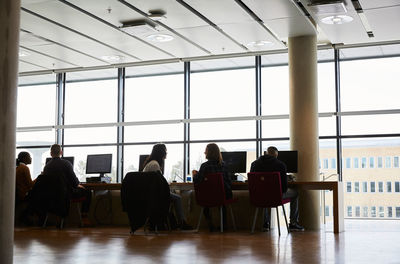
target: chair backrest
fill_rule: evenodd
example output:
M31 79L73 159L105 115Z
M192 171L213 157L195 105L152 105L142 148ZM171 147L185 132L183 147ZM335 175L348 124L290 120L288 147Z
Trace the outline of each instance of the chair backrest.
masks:
M278 205L282 205L282 196L281 181L280 172L252 172L248 174L248 184L250 201L254 206L259 207L265 208L270 207L277 207Z
M194 184L195 194L197 204L203 207L218 207L223 205L225 201L225 193L223 179L223 173L212 173L204 176L203 181Z

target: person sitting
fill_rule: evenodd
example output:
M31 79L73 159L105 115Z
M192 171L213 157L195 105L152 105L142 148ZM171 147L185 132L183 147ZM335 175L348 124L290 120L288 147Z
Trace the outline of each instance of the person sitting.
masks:
M144 163L144 167L143 172L147 172L158 171L164 174L164 161L167 155L167 150L165 144L158 144L154 145L151 153ZM178 194L170 193L170 198L174 206L176 215L178 219L178 227L182 230L191 230L194 228L186 223L185 217L183 212L183 208L181 198Z
M46 175L63 174L69 193L71 199L77 199L85 197L85 199L82 203L81 213L82 215L82 222L83 226L93 226L88 217L91 200L91 194L90 190L85 189L85 187L81 185L73 170L72 164L68 160L61 159L62 153L61 145L55 144L51 146L50 153L52 158L45 166L43 170L43 174Z
M223 173L223 177L225 194L226 199L232 199L233 195L231 187L232 184L230 175L229 175L227 167L223 161L221 153L218 145L214 143L209 143L206 147L204 154L207 161L201 164L199 171L195 170L192 171L194 183L201 183L204 179L205 175L212 173ZM209 227L210 231L214 231L214 226L212 222L211 214L209 208L204 208L204 214L207 220ZM226 221L226 209L224 205L223 210L223 220L224 230L227 226Z
M280 172L281 179L282 197L284 199L290 199L290 220L289 229L292 231L302 231L305 229L298 222L299 215L298 208L298 191L292 188L288 188L287 172L286 165L281 161L277 159L278 155L278 150L275 146L270 146L267 150L267 154L260 157L256 160L252 162L251 167L251 172ZM264 230L269 232L270 226L270 211L269 209L265 211L265 215Z
M29 167L27 165L31 164L32 160L32 159L29 153L24 151L19 153L16 162L16 203L18 203L26 200L28 193L32 188L33 187L36 180L32 180Z

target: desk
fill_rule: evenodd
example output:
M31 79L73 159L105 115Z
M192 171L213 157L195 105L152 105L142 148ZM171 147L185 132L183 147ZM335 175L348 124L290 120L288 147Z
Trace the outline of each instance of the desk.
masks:
M334 233L339 233L344 231L343 202L343 183L335 181L324 181L326 182L318 181L314 181L310 182L288 182L289 187L293 187L304 190L331 190L333 193L333 217ZM192 190L194 189L193 183L170 183L170 190L177 190L181 191ZM232 182L232 190L248 190L248 183L242 182Z
M122 185L121 183L81 183L81 185L90 190L96 191L101 190L120 190Z

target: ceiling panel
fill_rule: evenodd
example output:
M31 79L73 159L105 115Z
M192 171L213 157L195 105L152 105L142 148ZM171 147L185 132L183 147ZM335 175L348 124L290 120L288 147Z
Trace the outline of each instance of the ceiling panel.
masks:
M184 64L181 62L177 63L160 64L141 66L127 67L126 70L126 75L127 77L132 76L155 75L160 74L177 73L178 72L182 74L184 70Z
M397 5L398 7L400 4L400 0L363 0L359 0L359 1L361 5L364 10L369 9L387 7L392 7Z
M374 34L374 41L385 41L396 40L400 39L400 5L395 7L388 7L369 10L365 10L364 12L366 16ZM396 28L398 30L392 30Z
M31 64L24 61L20 57L19 64L19 72L27 72L36 71L49 70L43 67Z

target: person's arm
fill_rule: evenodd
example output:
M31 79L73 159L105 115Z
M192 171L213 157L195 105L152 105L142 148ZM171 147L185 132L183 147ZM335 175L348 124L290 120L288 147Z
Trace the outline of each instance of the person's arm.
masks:
M77 188L80 183L80 182L75 173L74 172L72 164L69 162L67 160L65 164L67 164L69 178L71 179L71 183L73 188Z
M250 172L256 172L255 167L255 162L254 160L251 164Z
M27 185L29 188L30 189L32 188L35 182L33 181L32 180L29 168L26 165L24 174L25 176L25 181Z
M288 184L287 178L288 178L287 174L287 170L286 165L282 163L282 168L280 172L281 176L281 181L282 193L286 192L288 187L287 188Z
M193 181L194 183L198 183L202 181L203 181L204 177L204 172L205 169L204 162L200 167L199 171L193 176Z

